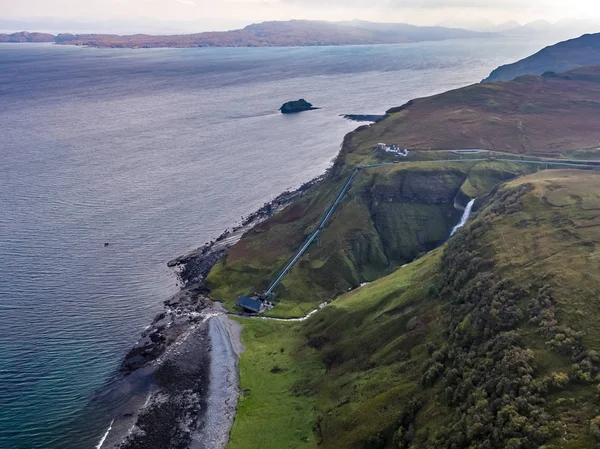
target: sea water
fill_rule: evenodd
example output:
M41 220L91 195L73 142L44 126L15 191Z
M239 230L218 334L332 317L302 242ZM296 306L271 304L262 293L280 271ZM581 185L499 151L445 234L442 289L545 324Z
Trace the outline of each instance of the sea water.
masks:
M527 56L549 42L529 42L500 38L398 45L304 48L160 49L143 50L78 48L52 45L0 44L0 448L95 448L113 420L109 410L106 415L82 424L80 415L95 393L112 376L124 355L177 287L174 273L165 267L168 260L208 241L282 191L296 186L324 172L338 151L344 135L357 126L339 114L378 114L415 98L478 82L497 66ZM291 116L278 114L282 102L304 98L322 109Z

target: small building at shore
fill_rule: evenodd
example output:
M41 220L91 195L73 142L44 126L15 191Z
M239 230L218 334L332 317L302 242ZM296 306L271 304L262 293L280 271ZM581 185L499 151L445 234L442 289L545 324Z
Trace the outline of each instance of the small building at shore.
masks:
M265 310L265 306L264 302L255 297L241 296L237 300L237 305L241 308L247 313L252 313L256 314L261 313Z

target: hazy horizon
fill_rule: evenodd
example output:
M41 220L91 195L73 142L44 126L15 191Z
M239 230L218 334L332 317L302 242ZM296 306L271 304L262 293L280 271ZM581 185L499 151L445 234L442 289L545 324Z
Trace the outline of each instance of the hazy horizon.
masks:
M251 23L276 20L290 20L295 19L337 21L360 20L375 22L409 23L416 25L428 25L453 24L470 29L501 24L511 20L523 24L538 20L553 22L568 19L576 19L600 23L600 8L591 0L575 0L567 4L560 0L506 0L490 3L484 0L376 0L367 4L357 0L332 0L325 2L318 0L56 0L50 2L45 0L0 0L1 23L33 23L49 29L58 25L74 27L92 25L101 29L128 29L151 32L171 30L175 32L235 30Z
M270 20L229 20L221 18L207 18L199 20L175 21L155 19L144 17L137 17L126 19L109 19L105 20L81 19L67 19L52 17L41 17L37 18L28 18L0 19L0 33L11 33L23 31L57 34L62 32L79 33L88 33L133 34L137 33L156 34L182 34L212 31L225 31L243 28L251 24L264 22ZM531 26L536 29L549 32L563 30L585 33L594 32L600 32L600 20L562 19L555 21L549 21L545 19L538 19L527 22L520 22L514 19L500 22L484 18L471 20L463 18L448 18L440 22L425 25L407 21L377 20L368 20L373 23L398 23L422 26L441 26L451 28L460 28L476 31L504 31L519 26ZM304 19L293 18L279 20L320 20L328 22L346 22L346 20ZM347 21L358 20L364 19L353 19Z

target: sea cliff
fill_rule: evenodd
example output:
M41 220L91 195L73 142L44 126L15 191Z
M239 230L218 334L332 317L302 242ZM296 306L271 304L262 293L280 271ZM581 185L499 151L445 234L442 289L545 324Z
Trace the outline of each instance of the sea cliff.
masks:
M499 104L539 81L548 89L544 98L561 106L574 98L561 95L576 83L590 102L599 97L596 81L560 77L527 79L493 88L478 85L417 101L389 111L383 119L346 135L341 151L328 174L294 192L285 193L215 241L168 263L172 267L179 266L184 289L165 304L165 312L159 315L123 363L123 373L132 376L145 372L155 383L145 407L126 421L132 425L124 442L115 445L123 449L178 445L185 447L208 438L216 438L214 447L223 447L235 407L237 371L234 346L240 346L235 330L223 318L224 311L213 301L222 300L231 312L237 295L263 290L316 226L356 166L373 168L361 171L314 244L275 291L273 317L286 318L303 316L324 301L333 304L285 336L285 345L261 353L262 336L287 330L266 324L247 324L254 333L242 340L251 344L252 357L263 357L245 368L282 385L291 394L281 406L298 401L310 426L303 426L303 442L318 440L332 448L364 447L369 441L375 444L410 441L405 435L419 424L420 441L448 442L454 428L464 438L461 417L448 409L443 427L432 434L414 418L425 403L437 411L466 399L476 402L471 390L456 398L436 389L436 380L456 381L451 368L459 369L447 351L462 351L460 344L444 349L442 331L467 340L471 315L459 306L469 291L465 286L484 285L502 305L501 312L510 318L510 331L519 329L515 302L503 301L492 280L494 266L513 270L503 239L494 239L494 251L505 256L492 260L484 245L495 231L485 220L459 234L457 243L440 250L462 213L454 206L474 197L483 198L477 208L501 229L528 229L543 222L527 221L533 201L531 182L499 185L537 170L538 166L497 159L495 154L466 156L449 151L418 148L410 162L377 164L392 156L375 152L378 142L429 138L429 134L406 133L407 122L415 122L414 108L443 109L446 115L482 104L471 96L483 95ZM207 427L210 396L216 394L211 370L220 365L228 382L218 390L225 391L223 419ZM517 148L504 144L514 137L508 133L498 145L507 150L539 154L551 150L555 135ZM557 212L549 209L541 219L559 234L576 232L568 220L550 218ZM488 331L476 326L478 351L489 350L487 338L498 338L499 326ZM247 426L259 415L277 419L273 414L254 413L247 405L237 421ZM552 194L553 178L540 178L548 187L544 194L559 206L570 196ZM346 431L345 417L358 420L360 415L380 417L362 422L354 434ZM320 409L319 418L309 414L320 406L317 397L336 408L336 413ZM536 137L545 127L534 119L524 131ZM522 112L539 118L557 109L527 109ZM222 349L229 355L223 365L214 358ZM597 137L597 130L582 127L585 138ZM534 441L548 441L548 434L533 432ZM466 137L459 131L449 137L450 144ZM285 362L286 366L272 365L276 353ZM460 260L469 264L466 274L459 272ZM584 200L579 189L570 206ZM416 393L422 398L417 404L407 400ZM477 369L485 366L484 358L476 357ZM515 354L522 349L509 341L509 347ZM483 127L483 139L496 132ZM342 391L344 397L328 396L330 391ZM323 372L329 373L330 385L324 385ZM316 369L303 372L306 360ZM515 223L510 215L524 212ZM533 247L522 249L526 254L540 249ZM393 371L393 389L386 381ZM276 437L263 447L275 447ZM485 303L480 310L494 313ZM348 329L359 330L350 339ZM513 375L511 358L506 369ZM583 105L573 100L574 111ZM445 394L448 402L435 402ZM573 238L573 249L582 238ZM509 396L505 406L513 406ZM352 376L358 372L364 381Z

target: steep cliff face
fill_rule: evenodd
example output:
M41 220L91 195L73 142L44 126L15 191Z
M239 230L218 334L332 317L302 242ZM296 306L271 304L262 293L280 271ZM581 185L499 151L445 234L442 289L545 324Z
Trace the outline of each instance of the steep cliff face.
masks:
M380 174L373 174L372 185L363 191L363 196L366 200L365 206L370 215L374 230L381 243L390 268L409 262L419 254L433 249L445 240L453 226L460 216L460 212L454 208L454 199L468 176L468 170L452 169L439 172L424 170L400 170L389 175L389 180L382 180Z
M447 239L453 226L459 221L462 211L455 208L455 200L466 202L471 194L484 195L500 180L516 177L520 172L485 166L475 171L476 164L450 164L441 170L439 164L417 163L362 171L359 175L320 235L275 291L279 303L273 313L279 316L296 316L309 311L318 303L328 300L365 282L370 282L413 260L420 255L437 247ZM313 230L346 179L341 175L331 177L300 200L251 231L214 267L207 279L214 298L224 300L230 307L239 295L264 290ZM466 185L468 193L462 192Z
M403 170L393 173L390 184L378 183L373 186L372 191L374 199L378 202L392 201L395 202L413 202L431 205L437 205L452 204L457 191L468 176L468 170L458 168L454 169L450 168L439 171L421 170Z
M438 164L422 162L362 170L321 233L275 291L278 304L272 313L278 316L300 316L312 310L317 304L333 298L366 282L372 282L444 243L463 213L456 205L466 204L469 199L486 195L498 184L528 172L532 167L497 161L445 164L443 168ZM232 308L238 295L264 291L316 227L345 182L348 166L342 165L322 183L316 186L303 197L278 214L248 232L212 270L207 279L213 298L222 300Z

